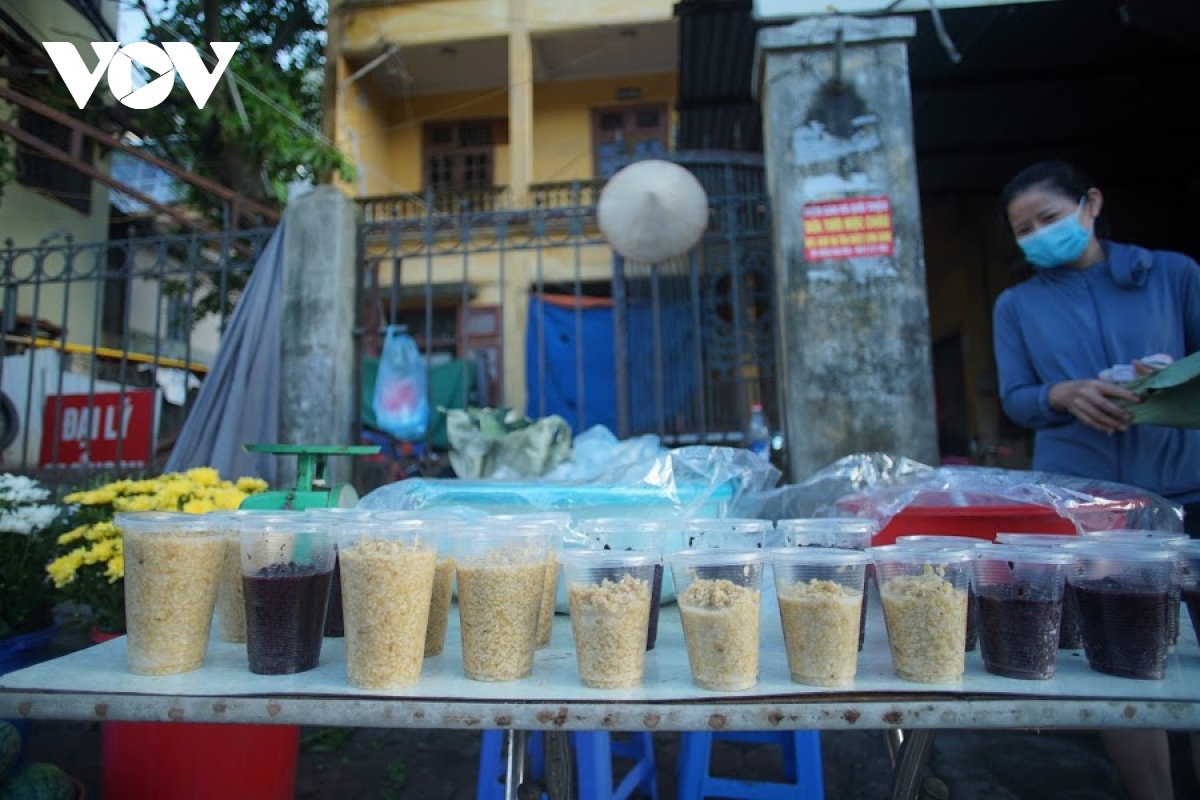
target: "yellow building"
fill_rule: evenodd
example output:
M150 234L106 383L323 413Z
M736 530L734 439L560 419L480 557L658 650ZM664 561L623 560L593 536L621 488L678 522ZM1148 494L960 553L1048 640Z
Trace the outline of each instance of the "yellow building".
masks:
M36 148L0 132L0 146L5 152L0 158L0 242L10 238L18 249L42 244L61 247L68 236L80 244L107 240L109 223L108 188L98 180L44 154ZM0 86L25 94L39 94L37 84L60 80L50 69L42 41L69 41L85 52L90 52L88 42L115 39L116 3L71 4L65 0L6 0L0 20ZM72 340L90 343L92 335L91 318L99 286L91 281L70 286L70 303L65 319L61 319L66 283L45 282L38 296L38 317L55 317L55 322L63 324ZM24 134L69 151L73 146L71 129L61 123L0 99L0 117ZM102 173L109 171L109 156L86 139L78 144L80 159ZM18 300L18 314L32 314L33 292L23 292ZM31 261L23 260L12 266L17 279L34 268ZM53 274L55 265L46 263L47 270Z
M600 184L627 157L672 151L679 48L671 0L433 0L385 3L344 1L331 4L325 130L357 167L357 181L344 187L376 226L366 243L378 273L367 277L377 290L398 278L405 291L380 291L382 316L407 305L411 319L424 318L426 290L435 299L439 318L434 332L450 355L472 356L492 346L489 367L498 386L490 400L526 410L524 372L526 318L530 294L548 286L608 282L612 273L612 252L600 243L589 217L585 236L564 237L556 248L551 237L535 248L438 247L416 241L419 233L394 222L461 211L479 213L475 228L496 224L483 218L486 213L590 207ZM438 232L439 241L454 241L454 230ZM566 232L571 215L561 214L556 223ZM538 414L531 397L528 412Z

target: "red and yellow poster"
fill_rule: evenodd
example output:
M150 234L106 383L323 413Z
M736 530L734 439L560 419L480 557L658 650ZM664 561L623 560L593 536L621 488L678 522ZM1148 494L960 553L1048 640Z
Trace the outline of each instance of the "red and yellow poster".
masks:
M892 214L890 200L886 195L805 204L802 211L805 258L809 261L863 257L892 256L894 252Z

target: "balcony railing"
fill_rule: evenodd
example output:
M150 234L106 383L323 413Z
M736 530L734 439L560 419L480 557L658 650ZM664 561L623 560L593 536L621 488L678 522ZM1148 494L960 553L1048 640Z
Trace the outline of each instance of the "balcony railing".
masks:
M394 219L417 219L432 216L453 215L467 213L485 213L503 210L507 207L508 187L504 186L489 187L428 192L424 195L410 194L400 194L360 198L357 202L363 210L365 222L376 222Z
M530 185L530 195L534 206L541 209L591 207L595 206L605 182L602 178L601 179L581 180L535 183Z
M408 220L468 213L486 213L511 210L509 187L498 186L485 188L430 192L424 195L400 194L360 198L357 202L363 210L365 222L378 222L390 220ZM605 182L601 179L535 183L529 186L530 201L528 205L541 210L591 208L595 206Z

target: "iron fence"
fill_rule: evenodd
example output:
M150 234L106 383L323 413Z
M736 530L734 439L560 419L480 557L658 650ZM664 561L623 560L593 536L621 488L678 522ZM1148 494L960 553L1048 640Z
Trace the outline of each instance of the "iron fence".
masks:
M710 192L710 224L699 247L682 258L662 264L630 264L611 253L596 225L595 205L602 183L542 184L532 208L505 209L486 204L411 216L405 207L376 201L360 230L357 312L363 433L374 431L369 395L386 325L406 325L423 350L431 379L431 407L508 406L538 418L559 413L576 433L603 424L621 438L655 432L668 444L741 442L750 403L762 401L770 418L778 419L769 217L759 162L679 154ZM109 475L159 471L186 417L195 388L216 352L221 331L272 229L170 236L135 236L98 243L45 242L36 247L0 249L0 442L5 468L73 484L97 472ZM417 445L429 452L446 447L444 422Z
M4 469L36 474L51 482L76 482L96 473L111 475L159 471L186 416L193 394L215 354L221 332L272 228L165 236L136 236L80 245L69 238L16 249L10 239L0 251L0 330L4 331L0 346L0 440Z
M601 423L620 437L656 432L666 443L740 443L751 403L759 400L777 420L769 219L764 193L715 194L710 186L710 227L694 252L667 264L633 264L613 255L596 226L594 202L504 211L368 221L361 228L360 339L365 375L372 375L387 325L405 325L423 350L430 369L450 370L457 390L450 404L515 407L535 418L559 413L577 433ZM566 196L593 201L595 195L574 189ZM438 448L436 424L426 445ZM734 164L717 175L742 174ZM364 393L373 391L370 378L361 383Z

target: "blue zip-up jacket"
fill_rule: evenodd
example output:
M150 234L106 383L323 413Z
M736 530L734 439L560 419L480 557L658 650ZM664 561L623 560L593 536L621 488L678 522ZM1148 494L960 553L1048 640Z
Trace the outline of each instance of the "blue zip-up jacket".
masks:
M1132 425L1126 433L1105 434L1084 425L1069 414L1055 412L1048 404L1049 387L1061 381L1096 378L1103 369L1161 352L1179 359L1200 349L1200 265L1183 254L1149 250L1125 244L1102 242L1109 259L1084 270L1065 267L1037 271L1037 275L1003 292L994 306L993 333L1003 409L1015 423L1035 430L1033 469L1117 482L1152 491L1184 505L1200 500L1200 430L1184 430L1148 425Z

